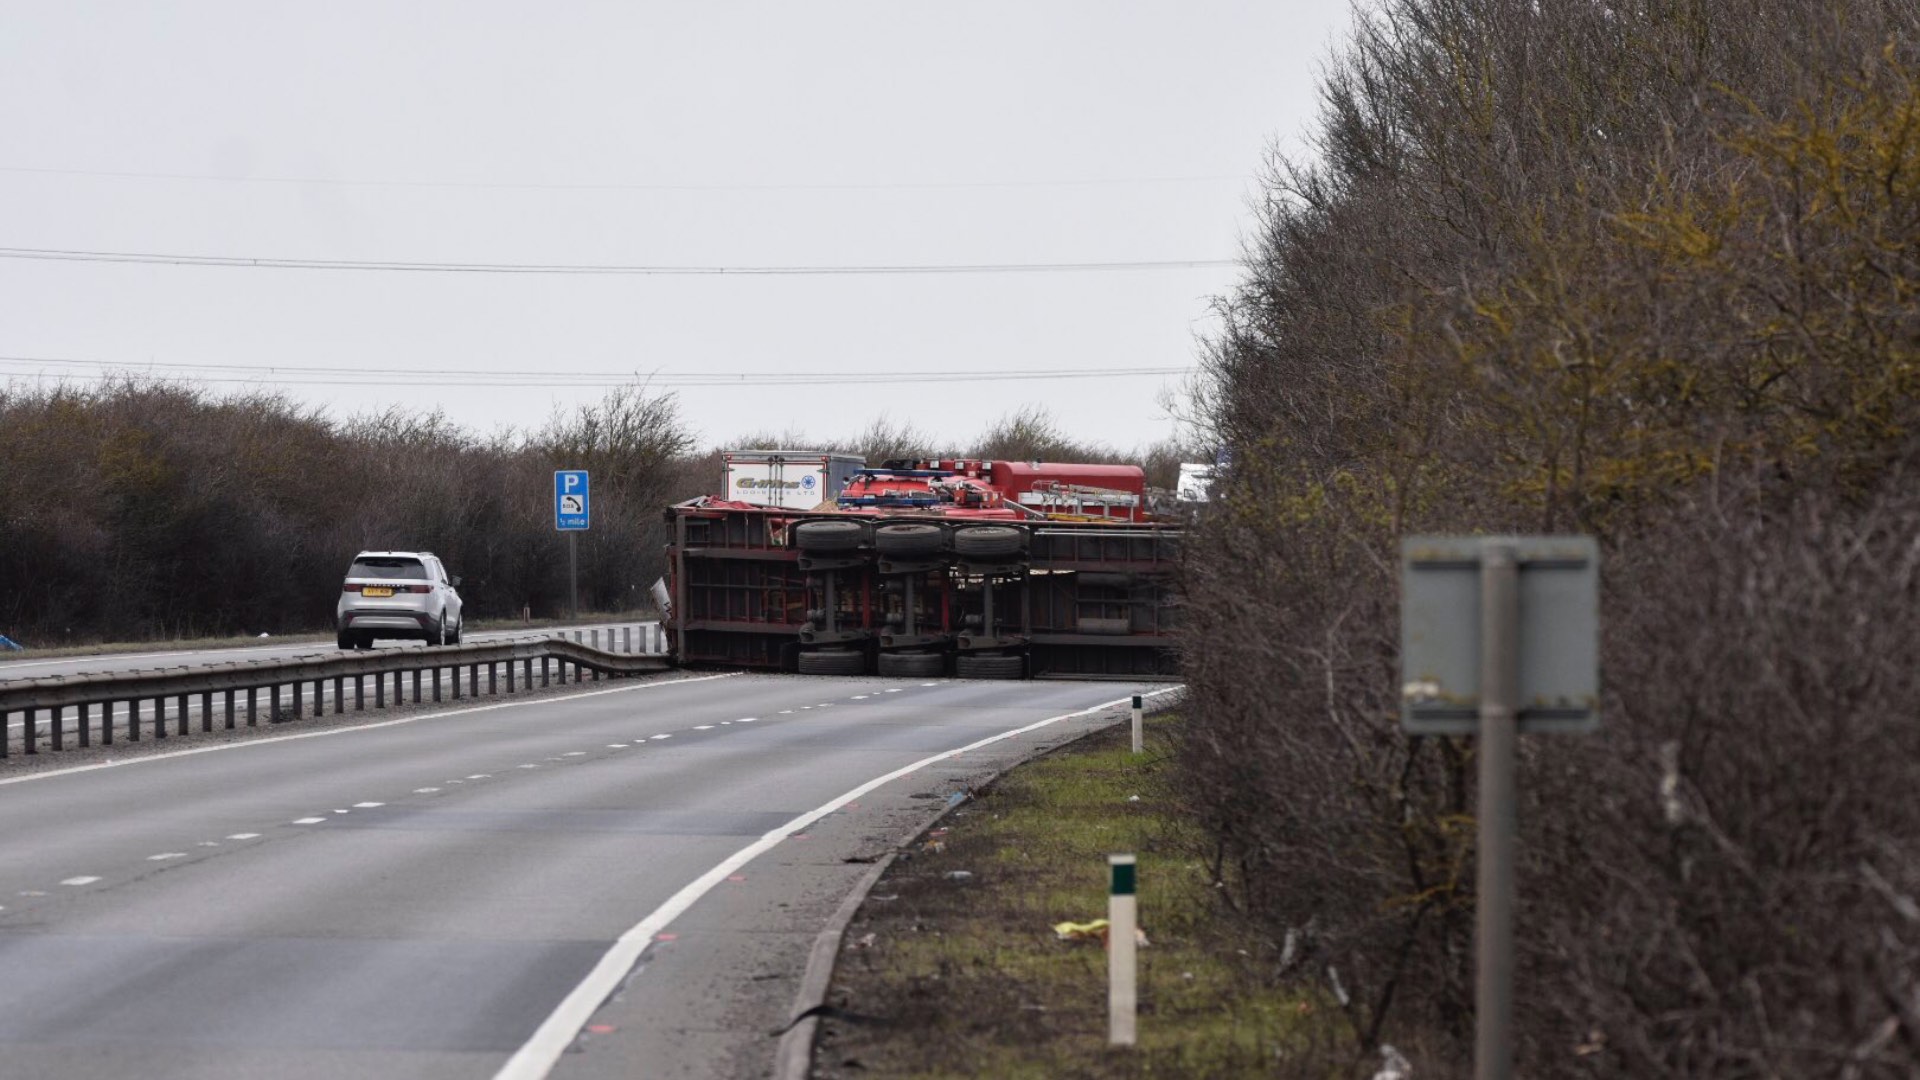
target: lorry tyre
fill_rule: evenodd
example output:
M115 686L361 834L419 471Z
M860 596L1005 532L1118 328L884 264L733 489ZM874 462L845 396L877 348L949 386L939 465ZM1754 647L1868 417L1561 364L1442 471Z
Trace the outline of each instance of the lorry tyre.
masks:
M1008 526L985 525L965 527L956 531L953 536L953 548L958 555L978 558L1009 558L1020 554L1024 537L1021 530Z
M851 650L817 650L799 653L798 667L799 673L821 675L859 675L865 673L865 657L862 652Z
M881 652L877 659L878 675L908 677L938 676L944 673L945 659L942 654L931 652Z
M816 520L799 523L794 529L795 543L800 550L814 552L845 552L857 549L863 534L862 524L851 521Z
M943 546L943 534L940 526L923 523L896 523L879 526L874 535L874 546L881 554L896 557L919 557L937 555Z
M1020 656L986 655L960 655L955 659L955 674L962 679L1018 679L1024 676L1024 658Z

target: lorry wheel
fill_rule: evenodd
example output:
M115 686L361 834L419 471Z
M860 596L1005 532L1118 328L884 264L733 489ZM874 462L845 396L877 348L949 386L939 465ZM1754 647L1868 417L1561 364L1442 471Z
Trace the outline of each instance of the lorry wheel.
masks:
M986 655L962 655L955 658L955 673L961 679L1018 679L1024 676L1024 658L1020 656Z
M851 650L814 650L800 653L798 659L799 673L821 675L860 675L865 673L865 657L862 652Z
M796 545L800 550L812 552L844 552L856 550L863 536L863 528L860 523L849 521L816 520L799 523L793 530Z
M938 676L944 673L945 658L941 653L925 652L881 652L877 659L878 675L908 677Z
M956 553L965 556L980 558L1007 558L1020 554L1024 537L1022 531L1014 527L988 525L967 527L956 530L953 536L953 547Z
M923 523L896 523L879 526L874 535L874 546L881 554L897 557L916 557L937 555L942 548L944 539L940 526Z

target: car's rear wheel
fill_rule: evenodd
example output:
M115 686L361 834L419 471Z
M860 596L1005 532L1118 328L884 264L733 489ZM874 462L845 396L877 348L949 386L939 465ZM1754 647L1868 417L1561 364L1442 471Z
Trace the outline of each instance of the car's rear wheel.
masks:
M337 631L337 644L339 649L350 651L357 648L355 636L344 630Z
M446 634L443 644L452 645L460 645L464 628L463 621L459 623L456 623L451 632Z

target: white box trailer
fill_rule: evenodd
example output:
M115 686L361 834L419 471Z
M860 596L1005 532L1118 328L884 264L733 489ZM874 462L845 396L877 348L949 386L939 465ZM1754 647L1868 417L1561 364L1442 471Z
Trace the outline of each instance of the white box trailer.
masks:
M725 497L729 500L790 509L809 510L835 501L853 475L866 467L864 459L857 455L807 450L724 450Z

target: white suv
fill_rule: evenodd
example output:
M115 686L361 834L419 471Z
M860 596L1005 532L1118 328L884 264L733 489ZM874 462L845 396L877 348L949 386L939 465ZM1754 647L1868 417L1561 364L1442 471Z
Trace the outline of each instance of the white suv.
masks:
M430 552L376 551L357 554L348 571L337 607L336 620L339 649L371 648L375 638L421 639L430 644L459 644L463 627L462 602L455 588L461 579L449 576L443 564Z

